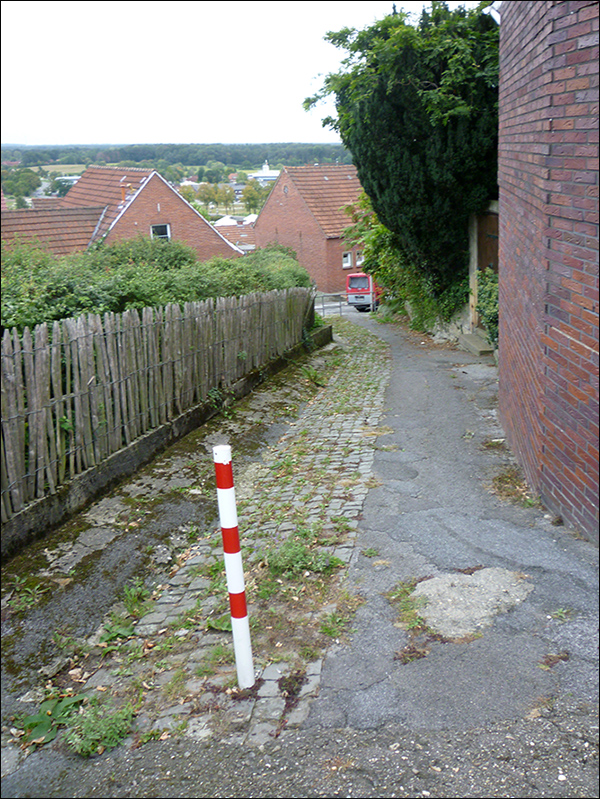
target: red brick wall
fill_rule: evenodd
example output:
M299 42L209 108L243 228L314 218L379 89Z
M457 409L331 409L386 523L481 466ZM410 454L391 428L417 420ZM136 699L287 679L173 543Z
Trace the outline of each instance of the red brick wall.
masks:
M342 255L348 249L339 238L326 239L322 230L292 182L280 178L272 190L266 203L259 215L255 225L256 247L263 247L270 243L276 242L295 251L300 265L304 267L319 290L329 294L345 291L346 274L349 270L342 268Z
M500 328L500 416L510 444L524 468L529 481L546 506L572 526L598 540L598 3L587 0L560 2L537 0L501 4L499 170L500 198L499 276Z
M170 224L171 239L183 242L196 250L201 261L207 260L214 256L229 258L237 257L239 253L225 240L172 189L157 175L153 175L112 228L107 237L107 243L132 238L138 235L149 236L153 225Z

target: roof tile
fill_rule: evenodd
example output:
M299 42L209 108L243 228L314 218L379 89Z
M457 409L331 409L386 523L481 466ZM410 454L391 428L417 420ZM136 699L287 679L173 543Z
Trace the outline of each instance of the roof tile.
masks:
M138 168L98 167L92 166L87 168L79 180L73 186L61 201L61 208L80 208L94 206L106 206L107 210L102 221L101 229L99 235L106 233L113 221L146 182L155 170Z
M31 243L37 242L42 247L59 256L65 255L86 249L90 243L97 226L102 218L105 207L88 207L84 208L36 210L19 210L3 211L1 218L1 239L10 245L19 241Z
M328 238L337 238L351 223L349 217L344 210L346 206L357 201L362 190L355 167L351 165L316 165L314 166L285 167L284 170L299 191L311 212Z

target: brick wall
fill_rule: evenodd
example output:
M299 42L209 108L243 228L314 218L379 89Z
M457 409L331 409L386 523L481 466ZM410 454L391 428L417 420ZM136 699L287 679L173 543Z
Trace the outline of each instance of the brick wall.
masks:
M107 243L132 238L138 235L149 236L153 225L170 225L171 239L183 242L196 250L200 260L207 260L214 256L221 256L229 259L236 257L240 254L201 217L169 186L158 175L154 175L130 204L121 218L117 220L107 237Z
M598 531L598 2L538 0L531 2L508 2L501 5L499 168L500 397L500 416L510 444L523 466L529 482L549 509L562 516L566 523L597 540Z

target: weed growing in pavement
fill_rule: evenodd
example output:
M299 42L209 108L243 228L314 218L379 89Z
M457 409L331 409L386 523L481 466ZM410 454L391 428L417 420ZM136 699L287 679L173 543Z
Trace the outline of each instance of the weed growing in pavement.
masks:
M297 575L304 571L329 574L336 568L345 564L339 558L331 556L325 553L312 551L303 542L290 538L284 541L280 548L267 554L267 562L269 569L273 575Z
M308 682L305 672L302 670L296 670L290 674L282 677L278 681L278 686L281 694L285 699L285 704L284 713L288 712L298 705L300 693L304 684Z
M142 746L151 741L155 740L159 740L163 732L159 730L151 730L141 734L136 740Z
M213 615L208 618L206 623L207 629L219 631L232 631L232 623L230 613L225 613L221 615Z
M175 631L184 629L188 630L197 628L201 622L201 617L200 613L201 607L201 600L197 600L195 607L180 614L169 626Z
M316 386L321 387L327 385L327 381L319 375L318 371L312 366L302 366L301 371L305 378L307 379Z
M278 592L280 585L276 579L269 576L267 576L258 586L256 590L256 595L258 599L267 600L272 596Z
M191 524L185 528L185 532L187 541L191 544L196 542L203 537L201 533L200 529L197 525Z
M408 581L399 583L392 591L388 592L387 597L394 605L398 610L400 622L405 628L416 633L426 632L428 633L432 632L429 628L425 619L420 616L418 612L419 608L423 607L427 602L426 597L420 597L414 598L413 593L418 582L415 578Z
M20 577L16 575L10 580L9 587L14 593L8 601L9 607L14 611L19 612L27 610L38 604L46 593L50 590L50 586L45 586L41 583L33 583L26 577Z
M482 447L487 450L492 450L505 451L508 449L505 442L504 437L499 439L491 439L483 442Z
M59 631L55 631L52 636L52 640L58 649L65 653L67 653L76 658L78 657L85 656L90 650L90 645L85 642L76 639L70 635L64 634Z
M363 550L361 554L365 557L369 558L378 557L379 553L377 549L371 548L367 548Z
M540 506L540 501L532 495L521 470L518 466L508 466L492 479L492 491L500 498L521 504L527 507L531 507Z
M146 651L143 644L141 642L137 642L131 641L126 657L126 662L130 663L141 660L145 655Z
M563 622L568 621L573 615L573 610L568 608L558 608L557 610L550 614L551 618Z
M170 680L164 685L163 690L164 693L167 698L173 701L185 695L185 689L186 675L184 670L180 665L174 672Z
M114 620L105 625L104 631L101 635L99 641L99 646L103 649L102 656L104 657L113 651L120 648L125 640L129 639L134 634L133 626L115 617Z
M171 733L172 736L182 736L185 732L188 726L189 722L188 718L184 718L172 728Z
M211 581L208 590L209 593L220 593L226 586L225 568L223 561L219 560L209 564L205 564L200 567L200 574Z
M60 726L66 725L72 715L85 700L83 695L77 696L60 694L56 696L51 696L41 703L38 713L24 718L20 724L24 732L22 739L22 743L27 746L32 745L41 745L51 742L57 736Z
M154 651L159 653L164 652L169 652L173 650L179 642L178 637L172 634L169 634L163 639L157 642L154 647Z
M323 634L333 638L338 638L343 632L346 626L346 619L338 614L336 611L328 614L321 620L319 628Z
M79 715L70 721L66 736L66 740L70 747L78 754L84 757L100 754L117 746L130 732L134 715L134 709L129 703L123 707L114 707L111 703L101 704L96 700L92 700Z
M350 521L347 517L343 516L338 516L331 519L335 531L338 535L342 535L348 532L351 528Z
M430 650L428 646L419 646L413 643L410 643L394 656L394 660L399 660L404 665L414 661L425 657L429 654Z
M233 664L235 661L235 656L231 648L223 644L215 644L208 652L202 663L195 670L195 675L199 677L213 676L218 670L219 666Z
M538 665L540 669L546 670L550 670L553 666L562 661L568 661L570 658L568 651L562 651L556 654L547 654Z
M296 460L289 455L288 455L271 464L270 468L279 479L292 476L295 470Z
M136 577L132 583L124 587L123 602L128 613L136 619L143 615L152 607L153 603L147 601L150 596L150 590L144 584L142 578Z
M321 650L313 646L307 645L300 647L298 655L299 654L300 658L307 662L311 662L319 659L322 654Z

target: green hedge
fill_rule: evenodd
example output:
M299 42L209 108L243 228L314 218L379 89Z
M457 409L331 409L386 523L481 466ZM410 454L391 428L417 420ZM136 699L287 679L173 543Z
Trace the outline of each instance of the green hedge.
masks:
M194 250L183 244L141 237L109 246L99 246L91 251L62 258L56 257L41 249L27 245L19 245L9 248L2 244L2 268L1 329L16 327L20 332L24 327L89 313L122 312L130 308L159 307L168 304L203 300L211 297L230 296L310 285L310 276L298 263L293 252L283 247L271 246L237 259L214 258L205 262L198 261Z

